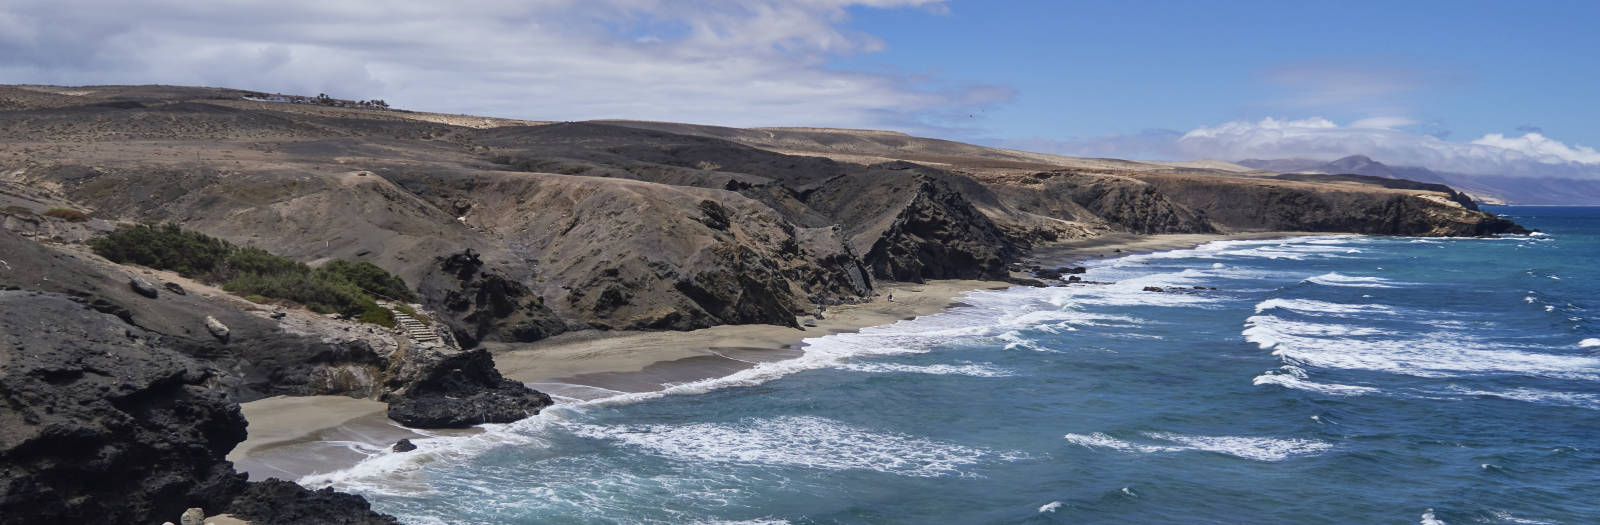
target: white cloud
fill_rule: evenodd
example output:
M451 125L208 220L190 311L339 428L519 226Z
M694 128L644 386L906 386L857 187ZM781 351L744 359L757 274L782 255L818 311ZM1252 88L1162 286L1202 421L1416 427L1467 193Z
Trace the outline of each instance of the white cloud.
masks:
M1543 163L1576 163L1600 165L1600 153L1592 148L1580 146L1569 146L1561 142L1550 139L1537 132L1531 132L1519 137L1507 137L1501 134L1489 134L1472 142L1472 144L1496 147L1520 152Z
M740 126L790 124L928 129L940 126L939 116L1010 99L1012 91L990 85L932 90L910 76L838 70L826 65L834 57L883 49L882 40L845 28L850 8L943 10L945 0L577 0L440 2L431 0L375 1L282 0L277 2L158 0L13 0L0 7L0 77L10 82L80 84L117 83L197 84L357 98L382 98L400 107L556 120L623 118L689 121Z
M1325 119L1283 120L1269 118L1256 122L1235 121L1213 127L1200 127L1176 139L1177 149L1183 156L1195 158L1247 159L1302 158L1328 160L1360 153L1384 163L1399 166L1420 166L1439 171L1472 174L1600 179L1600 152L1588 147L1571 146L1533 132L1514 138L1492 133L1472 142L1453 142L1392 128L1406 121L1402 119L1367 119L1345 127Z

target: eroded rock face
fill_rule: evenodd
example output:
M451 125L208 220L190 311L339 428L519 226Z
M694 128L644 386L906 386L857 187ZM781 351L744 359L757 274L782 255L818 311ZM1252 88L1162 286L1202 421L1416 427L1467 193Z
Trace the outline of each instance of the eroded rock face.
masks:
M171 519L190 507L223 508L246 483L224 458L228 450L245 438L245 420L225 391L215 387L217 373L203 364L164 346L161 337L62 295L15 290L0 292L0 523L157 523Z
M566 331L566 325L544 303L544 299L521 283L501 273L486 269L478 253L471 248L436 259L437 270L426 276L420 287L425 301L446 316L446 322L461 345L469 348L484 340L524 342L537 340Z
M452 355L418 356L411 357L417 377L413 380L398 373L396 379L406 385L385 399L389 402L388 417L407 426L419 428L462 428L484 423L506 423L532 416L553 403L548 395L531 389L519 382L504 378L494 366L493 360L488 352L480 349L467 351Z
M1292 182L1266 181L1244 184L1232 181L1141 174L1140 179L1148 181L1173 200L1193 209L1204 210L1210 220L1221 227L1238 230L1341 232L1383 235L1436 236L1476 236L1506 233L1527 233L1524 228L1498 216L1464 206L1442 193L1431 196L1401 189L1327 188Z

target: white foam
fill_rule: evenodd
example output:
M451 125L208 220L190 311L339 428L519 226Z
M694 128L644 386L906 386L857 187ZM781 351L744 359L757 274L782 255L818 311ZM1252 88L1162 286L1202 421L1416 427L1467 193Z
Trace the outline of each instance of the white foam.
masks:
M1454 377L1465 373L1478 374L1502 373L1570 379L1600 379L1600 358L1577 356L1521 351L1503 347L1482 347L1470 336L1459 332L1443 331L1407 337L1400 334L1388 334L1373 328L1339 324L1290 321L1267 315L1259 315L1248 318L1243 334L1247 340L1283 359L1287 364L1325 368L1369 370L1432 378Z
M1444 521L1437 519L1432 508L1428 508L1421 516L1421 520L1418 525L1448 525Z
M1451 388L1448 392L1465 395L1488 396L1531 403L1574 407L1600 411L1600 394L1572 392L1562 392L1528 388L1517 388L1497 391L1481 390L1474 390L1462 388Z
M1335 337L1384 335L1384 331L1374 328L1348 324L1319 323L1288 320L1271 315L1254 315L1245 320L1246 329L1242 333L1248 341L1256 343L1263 349L1270 349L1290 337L1304 338L1309 337L1324 338Z
M1105 448L1122 452L1147 453L1160 453L1190 451L1214 452L1257 461L1279 461L1293 457L1319 454L1333 448L1331 444L1315 440L1230 436L1199 436L1170 433L1145 432L1145 437L1176 444L1155 444L1135 443L1115 438L1103 433L1081 434L1068 434L1063 437L1072 443L1091 448Z
M1038 513L1053 513L1064 504L1060 501L1053 501L1041 506L1038 510Z
M569 429L579 436L617 441L653 453L680 459L749 464L795 466L826 470L868 470L914 477L935 477L964 474L963 468L989 460L1013 460L1021 456L892 433L871 432L825 418L805 416L786 416L773 418L748 418L732 424L705 423L681 425L617 426L573 425Z
M1380 392L1377 388L1329 383L1314 382L1293 374L1268 372L1254 378L1251 383L1255 386L1271 385L1335 396L1358 396L1372 394Z
M949 365L942 364L932 365L912 365L889 363L850 363L837 366L842 369L860 372L875 373L901 373L943 375L960 375L985 378L1007 377L1017 375L1014 371L985 363L981 364Z
M1349 276L1334 272L1316 276L1305 279L1306 282L1328 286L1343 287L1374 288L1395 288L1393 281L1379 277L1369 276Z
M1500 510L1491 510L1490 513L1497 519L1506 523L1537 525L1552 525L1559 522L1538 520L1516 517L1508 512Z
M1585 338L1578 343L1578 348L1593 348L1600 347L1600 338Z
M1306 299L1290 299L1272 298L1255 305L1255 312L1258 313L1275 308L1310 314L1350 314L1373 313L1390 313L1394 311L1393 307L1377 304L1355 304L1337 303Z

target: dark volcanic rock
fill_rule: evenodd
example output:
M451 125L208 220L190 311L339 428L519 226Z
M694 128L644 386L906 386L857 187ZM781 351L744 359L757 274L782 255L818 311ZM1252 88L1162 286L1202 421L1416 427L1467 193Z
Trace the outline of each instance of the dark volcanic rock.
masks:
M245 482L224 458L228 450L245 438L245 421L226 391L214 387L217 373L205 365L163 346L160 336L56 294L20 291L0 291L0 523L157 523L172 519L190 507L222 509Z
M159 294L158 290L155 286L148 282L135 277L129 276L129 287L140 295L150 298L157 298Z
M436 310L444 314L446 322L461 345L469 348L484 340L527 342L545 338L566 331L566 324L544 304L544 300L523 284L502 274L487 269L476 251L468 249L436 259L436 271L429 274L420 286L425 301Z
M395 518L372 511L368 502L360 496L340 493L328 488L312 491L291 482L271 478L264 481L253 483L227 507L227 513L256 524L291 525L385 525L400 523Z
M407 426L422 428L460 428L485 423L502 423L516 421L536 414L543 408L552 404L550 397L519 382L504 378L495 367L489 352L479 349L442 357L436 362L419 366L420 377L389 398L388 417Z
M408 439L401 439L392 446L392 450L395 452L408 452L416 450L418 447Z
M182 286L177 283L173 282L165 282L162 287L169 291L178 295L187 295L186 290Z

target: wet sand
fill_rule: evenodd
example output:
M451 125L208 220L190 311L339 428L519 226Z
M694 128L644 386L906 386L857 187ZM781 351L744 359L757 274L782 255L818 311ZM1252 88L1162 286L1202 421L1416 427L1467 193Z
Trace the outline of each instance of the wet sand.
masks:
M668 385L725 376L760 363L794 358L803 353L803 340L924 316L960 306L959 296L979 289L1002 289L1013 285L1002 281L938 280L925 283L880 283L872 302L828 307L820 320L804 316L817 326L732 325L682 332L579 331L528 344L487 344L503 374L551 395L558 403L588 400L624 393L657 391ZM228 456L241 471L250 473L252 479L271 477L290 479L347 468L373 452L383 450L399 439L444 435L448 432L410 430L386 419L384 403L333 396L277 397L243 404L251 436ZM1278 238L1305 234L1290 232L1255 232L1243 234L1107 235L1090 239L1068 241L1038 248L1023 262L1049 267L1099 258L1192 247L1216 240Z

